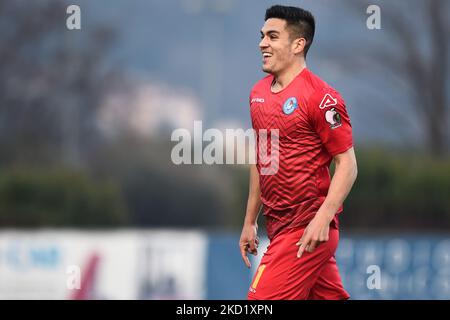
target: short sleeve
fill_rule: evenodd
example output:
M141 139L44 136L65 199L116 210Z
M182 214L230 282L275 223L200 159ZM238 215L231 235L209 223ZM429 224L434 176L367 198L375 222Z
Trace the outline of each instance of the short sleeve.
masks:
M331 88L325 88L315 92L308 100L308 112L309 120L313 129L319 136L326 150L333 156L345 152L353 146L352 129L349 116L346 107L345 103L340 94L335 90Z

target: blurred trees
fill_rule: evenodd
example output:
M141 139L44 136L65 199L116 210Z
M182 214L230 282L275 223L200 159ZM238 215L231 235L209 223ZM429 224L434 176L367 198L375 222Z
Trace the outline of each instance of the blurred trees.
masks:
M106 179L94 182L83 170L61 169L56 173L54 167L81 168L86 167L89 158L101 140L101 136L96 127L96 113L101 100L118 76L115 70L108 68L104 62L105 54L114 37L112 29L104 26L97 26L81 31L67 31L66 26L66 11L67 3L57 0L29 1L19 0L0 1L0 60L2 64L0 71L0 170L0 204L0 225L29 227L38 226L106 226L119 225L127 222L127 209L117 184Z
M244 166L176 166L170 160L170 132L162 131L152 137L144 137L125 131L111 137L104 136L96 122L103 101L114 89L133 85L119 68L107 64L109 51L115 39L115 31L110 26L92 25L79 31L68 31L65 24L67 3L59 0L5 0L0 2L0 57L2 64L0 71L0 226L21 227L51 226L78 227L98 226L171 227L210 227L239 229L242 223L248 191L248 169ZM393 228L450 227L450 207L448 195L450 188L450 169L445 162L417 157L366 152L357 150L359 165L359 177L346 205L342 218L346 227L370 228L387 226ZM383 29L393 25L396 42L404 48L404 55L398 58L383 50L377 58L394 71L402 72L416 95L416 110L428 132L429 145L435 154L442 154L447 146L448 104L448 42L443 38L449 24L443 20L445 3L435 0L426 4L429 24L433 32L429 54L424 56L412 32L407 32L407 22L402 20L405 12L397 14L382 6ZM389 22L389 15L395 15L394 21Z
M424 44L415 36L413 22L404 18L408 11L397 11L383 10L383 17L386 24L391 27L397 42L403 46L404 54L400 57L391 57L383 55L387 64L392 70L404 73L407 77L415 95L415 110L419 118L423 120L427 139L427 146L432 153L437 156L443 156L448 150L449 144L448 135L450 108L450 98L448 94L449 88L449 39L450 29L447 17L449 10L448 1L442 0L433 0L420 4L425 6L423 12L425 23L422 27L428 30L428 50L423 50Z
M233 166L184 165L178 166L172 163L170 156L171 151L170 134L163 134L158 138L146 138L129 132L123 134L111 142L98 147L96 158L92 161L89 169L93 175L101 179L110 178L117 182L120 186L129 210L131 225L138 227L161 227L165 226L178 227L231 229L240 224L244 210L244 204L239 197L247 195L246 185L243 194L241 188L236 188L236 182L238 178L243 176L247 184L247 170Z
M394 154L385 150L367 149L357 150L358 166L358 178L349 196L344 205L344 211L342 215L343 226L351 228L404 230L436 229L445 230L450 228L450 162L412 153Z
M130 225L141 227L165 226L194 227L230 227L235 216L229 216L236 204L232 176L225 170L194 166L177 168L170 160L170 134L159 137L142 137L127 131L121 132L112 138L103 135L97 124L97 113L107 95L118 87L123 88L132 85L122 71L107 64L109 49L115 38L115 31L109 26L89 24L80 31L66 30L66 9L68 2L58 0L26 1L7 0L0 3L0 21L2 28L0 35L0 58L3 63L0 73L0 170L0 222L0 226L66 226L81 227L93 225L116 226ZM65 168L59 173L54 172L55 167ZM235 214L241 215L243 209Z
M111 182L97 182L82 172L64 169L41 170L25 168L5 171L0 171L0 226L39 227L107 227L128 224L126 207L117 185Z
M352 59L348 67L357 68L384 67L386 72L392 76L400 76L408 86L413 105L410 110L396 105L404 112L409 111L414 112L423 128L427 148L434 156L443 157L448 153L450 145L449 141L450 109L450 54L449 45L450 24L448 18L450 6L447 0L416 1L380 1L376 3L381 9L381 21L382 29L374 32L388 32L391 42L381 47L373 47L365 48L363 54L371 58L371 63L364 62L360 65L356 63L357 59ZM352 6L360 16L373 1L349 0Z
M112 29L102 26L97 26L80 31L70 31L66 29L66 3L56 0L31 1L19 0L0 1L0 59L2 66L0 73L0 163L56 163L61 161L74 166L83 165L82 155L86 155L100 136L96 133L95 118L96 110L103 95L114 79L115 73L112 69L106 67L103 59L113 38Z

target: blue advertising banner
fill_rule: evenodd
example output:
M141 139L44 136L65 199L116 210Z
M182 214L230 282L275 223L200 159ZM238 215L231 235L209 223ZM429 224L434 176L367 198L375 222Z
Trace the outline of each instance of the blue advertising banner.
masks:
M394 234L382 236L354 235L341 238L336 257L343 282L352 299L396 299L450 299L450 238L445 236L428 235L399 235ZM238 236L226 235L210 235L207 258L208 262L207 293L206 299L246 299L252 276L255 271L268 243L268 239L261 239L261 250L256 258L251 258L252 266L250 270L245 267L240 255L238 245Z

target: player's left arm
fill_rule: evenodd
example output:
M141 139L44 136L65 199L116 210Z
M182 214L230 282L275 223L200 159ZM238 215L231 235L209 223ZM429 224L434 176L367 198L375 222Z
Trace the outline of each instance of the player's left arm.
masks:
M349 193L357 177L357 164L354 149L352 146L351 148L344 152L334 156L335 166L335 172L332 178L327 197L316 215L322 215L327 218L330 223L333 219L335 214L342 205Z
M300 245L297 256L300 258L304 251L313 252L316 247L322 242L328 241L330 224L339 208L341 207L345 199L349 193L356 179L357 173L357 166L356 159L353 147L348 150L335 156L334 158L336 166L335 168L335 172L331 181L329 191L325 200L313 219L306 228L302 237L296 245Z
M331 180L327 196L315 216L305 229L302 237L297 244L299 248L297 256L300 258L304 251L313 252L317 245L328 240L330 223L348 195L356 179L357 173L357 164L353 146L351 125L347 112L344 101L337 92L331 91L318 93L311 101L309 108L312 126L321 138L323 144L330 154L332 154L335 162L335 172Z

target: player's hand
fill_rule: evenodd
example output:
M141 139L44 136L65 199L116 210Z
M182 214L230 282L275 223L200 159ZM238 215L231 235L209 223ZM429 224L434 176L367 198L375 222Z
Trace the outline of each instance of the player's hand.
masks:
M239 243L240 250L242 258L247 267L250 268L251 266L250 262L247 256L247 252L252 254L257 255L257 249L259 244L259 240L257 236L257 231L258 227L257 224L250 225L244 224Z
M297 254L297 258L300 258L305 250L308 252L312 253L319 244L328 241L329 237L329 227L330 221L324 217L316 215L311 221L305 229L303 234L300 240L296 244L299 248Z

